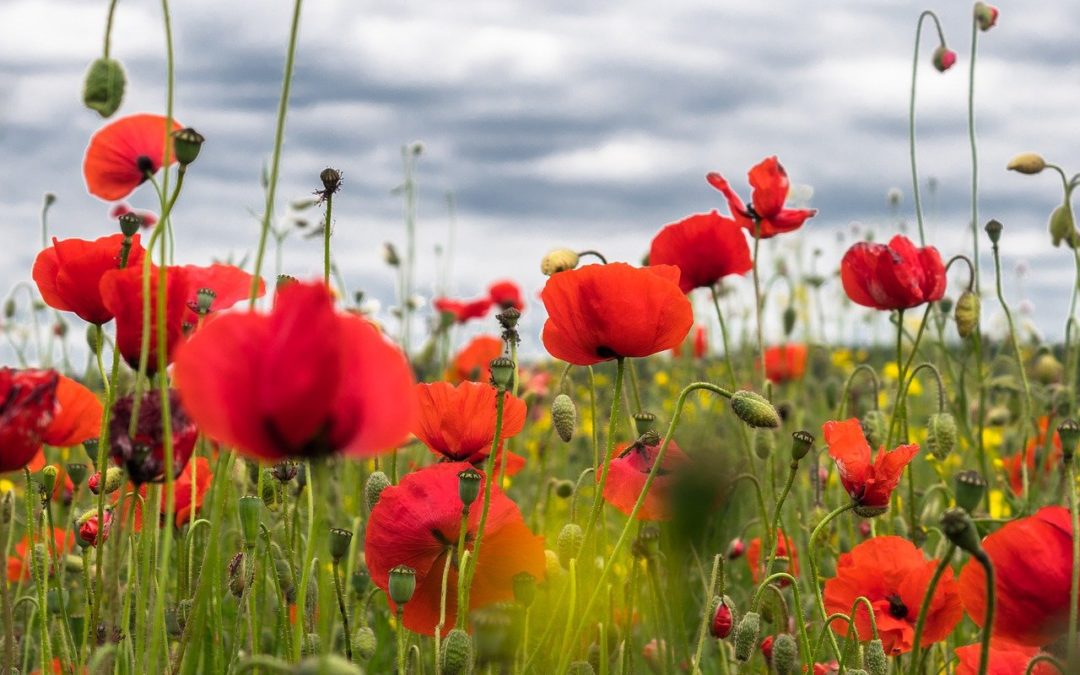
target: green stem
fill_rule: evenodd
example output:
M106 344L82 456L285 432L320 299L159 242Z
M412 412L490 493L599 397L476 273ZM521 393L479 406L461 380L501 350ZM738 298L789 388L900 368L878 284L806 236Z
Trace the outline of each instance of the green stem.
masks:
M920 643L925 624L926 618L938 584L941 577L948 566L956 550L956 544L950 544L946 552L935 569L924 594L915 626L910 659L909 671L910 675L918 675Z
M752 271L755 300L755 312L757 339L757 355L759 360L762 392L766 391L767 381L765 362L763 322L762 314L763 306L763 298L760 288L759 255L760 241L760 223L755 217L754 222L754 242Z
M324 258L324 283L329 288L331 269L331 256L330 251L332 212L332 207L333 193L327 189L325 198L326 206L324 225L323 230Z
M340 566L339 562L336 558L333 562L333 572L336 595L343 624L345 649L346 656L349 661L353 659L349 619L343 589L340 577Z
M713 594L715 591L719 570L723 563L723 555L717 554L714 558L709 582L706 590L703 616L699 629L697 644L692 663L691 672L694 672L700 668L701 656L705 640L705 635L712 618L712 614L714 610L712 602Z
M584 532L582 550L585 550L585 544L589 539L593 529L596 525L602 511L604 502L603 493L607 483L613 450L615 445L615 438L621 406L622 394L622 385L626 364L626 360L620 356L617 360L616 376L611 411L609 418L608 433L604 455L599 459L602 463L602 471L594 495L593 503L588 522ZM601 470L597 463L597 471Z
M827 614L824 604L816 559L816 540L823 531L826 525L841 514L852 509L856 506L855 502L849 502L826 515L811 533L808 543L807 558L810 566L811 576L810 581L815 593L815 597L819 615L823 621L827 619ZM834 655L838 660L841 656L839 645L834 635L829 631L829 639Z
M991 638L995 612L996 594L994 571L992 561L986 553L981 549L972 556L983 566L986 578L986 586L987 600L981 639L980 660L978 675L987 675L989 666Z
M920 239L920 246L926 246L921 203L921 194L917 170L915 124L915 116L916 90L921 33L924 20L928 17L932 18L937 28L941 45L946 44L937 16L929 9L920 14L917 24L914 51L909 106L909 148L913 188L913 194Z
M312 562L315 557L315 514L314 499L315 479L313 470L316 466L323 467L322 462L308 462L306 468L307 484L305 488L307 495L307 509L308 521L307 538L305 544L304 562L301 572L301 581L297 596L297 606L300 611L305 611L307 604L307 596L310 582ZM293 659L299 662L304 639L304 620L297 620L294 630ZM324 490L328 487L323 480L325 474L320 471L319 484L324 486Z
M1080 509L1077 496L1075 459L1070 456L1066 466L1067 488L1069 496L1070 513L1072 529L1072 562L1070 596L1070 605L1067 659L1066 663L1075 668L1077 653L1078 606L1080 602Z
M110 57L111 39L111 34L114 16L117 3L117 0L111 0L108 11L104 39L103 58L107 59Z
M782 507L790 491L798 473L799 461L793 459L790 464L790 468L788 478L780 496L775 506L773 517L772 533L773 532L778 534L771 539L772 546L765 572L765 576L771 575L772 571L772 567L776 557L779 546L779 538L781 513Z
M968 132L971 156L972 170L971 197L971 217L970 222L973 239L973 271L975 291L978 294L980 286L979 271L978 203L978 158L975 125L974 96L975 69L976 65L978 36L979 32L977 19L972 19L970 60L969 67L967 112Z
M751 604L752 611L757 611L759 606L762 594L766 587L775 580L784 580L788 581L793 593L795 611L798 615L795 619L798 628L801 657L804 663L813 664L813 654L806 629L807 623L803 614L803 607L798 586L798 582L790 573L778 572L766 577L756 589ZM839 652L836 657L840 658Z
M397 653L397 674L403 675L407 672L405 668L406 643L405 638L405 628L403 622L403 606L398 606L396 615L397 621L396 631Z

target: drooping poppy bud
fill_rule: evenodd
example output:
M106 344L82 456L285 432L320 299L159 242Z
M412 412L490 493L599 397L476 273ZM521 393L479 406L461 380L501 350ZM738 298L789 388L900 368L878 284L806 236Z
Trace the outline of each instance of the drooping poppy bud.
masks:
M575 269L579 262L579 257L577 253L568 249L555 249L544 256L541 262L541 272L546 276L551 276L559 272Z
M937 460L943 460L949 455L955 446L957 435L957 429L955 420L951 413L941 412L931 416L928 422L926 444L928 450Z
M756 612L748 612L737 625L734 638L735 646L735 659L743 663L749 661L757 644L760 627L760 615Z
M860 425L868 443L873 447L881 446L885 442L887 419L883 412L877 409L873 409L866 412L860 421Z
M776 428L780 426L781 422L779 414L773 405L764 397L758 393L746 390L739 390L732 395L730 402L731 408L738 418L751 427L760 428Z
M383 471L375 471L369 477L365 484L365 503L370 513L378 502L381 494L385 489L391 485L389 478Z
M960 296L955 306L954 315L957 331L961 338L967 338L977 330L979 323L981 311L981 302L979 296L972 291L964 291Z
M775 449L775 435L771 430L765 429L755 429L753 439L754 449L755 453L759 459L766 460L772 455Z
M951 68L956 62L957 58L957 54L942 44L933 52L932 60L934 67L940 72L944 72Z
M77 522L77 529L79 537L82 543L95 547L107 538L112 525L112 513L111 509L106 509L104 513L104 526L100 525L96 509L86 512Z
M888 663L886 654L885 654L882 640L878 639L873 639L867 645L865 649L865 663L867 671L869 675L887 675L888 669Z
M733 615L730 607L725 600L721 598L718 602L710 624L710 634L717 639L724 639L731 633L733 622Z
M1066 203L1059 206L1052 212L1049 222L1049 231L1052 238L1052 242L1055 247L1059 247L1063 241L1071 248L1075 246L1077 236L1076 234L1075 221L1072 210L1070 205Z
M726 555L727 559L732 560L740 558L746 552L746 545L742 538L734 538L729 544L727 548Z
M1044 352L1036 358L1032 371L1038 381L1044 385L1048 385L1060 381L1064 373L1064 367L1056 357L1051 352Z
M1011 159L1006 168L1019 173L1029 175L1034 175L1039 173L1045 169L1046 163L1043 157L1036 153L1028 152L1017 155Z
M354 633L352 641L353 647L355 652L363 662L370 661L374 656L377 650L378 644L377 637L373 629L368 626L363 626Z
M974 19L981 31L986 32L995 25L998 19L1000 13L998 8L981 1L975 3L973 10Z
M119 61L113 59L99 58L94 61L87 72L84 82L83 101L86 107L97 112L102 118L107 118L114 114L120 106L123 99L126 81L125 72Z
M576 426L577 414L576 406L571 398L565 394L558 394L552 403L551 411L553 424L560 438L564 442L569 442L572 438Z
M441 659L442 672L448 675L463 675L469 672L472 664L473 654L472 639L467 632L461 629L455 628L448 633L444 641Z
M797 645L794 636L789 633L781 633L775 637L772 647L772 663L775 670L778 675L791 675L797 671L798 656L797 653Z
M106 494L111 494L119 489L123 485L124 479L124 474L122 469L118 467L109 467L106 471L104 480L102 483L101 473L97 472L90 477L87 483L89 488L93 494L98 495L103 488Z
M569 569L570 561L576 558L580 552L584 539L584 533L581 527L575 523L567 523L561 530L557 539L557 550L559 563L564 569Z
M979 534L968 512L962 508L953 508L944 512L941 518L942 530L952 543L962 550L974 555L982 552Z

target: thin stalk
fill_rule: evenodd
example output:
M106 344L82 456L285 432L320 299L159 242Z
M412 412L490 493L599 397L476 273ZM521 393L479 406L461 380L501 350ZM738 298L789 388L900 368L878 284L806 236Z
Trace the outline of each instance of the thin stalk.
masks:
M995 612L996 598L995 576L992 561L986 553L981 549L973 555L983 568L986 576L986 587L987 601L981 639L979 675L987 675L989 665L991 636Z
M790 468L788 478L780 496L776 503L773 516L772 532L777 533L777 536L772 536L771 542L772 542L771 550L765 572L765 576L771 575L772 571L772 567L776 557L779 546L779 538L781 513L782 507L790 491L797 476L799 467L799 461L794 459L790 462Z
M817 548L815 544L816 540L823 531L826 525L841 514L852 509L856 506L855 502L849 502L827 514L811 533L808 543L807 557L810 567L811 576L810 581L815 593L815 597L819 615L823 621L827 619L827 613L824 604L816 559ZM829 632L829 639L833 652L837 659L841 658L841 653L838 642L833 634Z
M979 267L978 204L978 157L975 124L974 99L974 89L978 36L978 21L973 17L972 21L967 106L967 120L972 169L971 198L971 218L970 222L973 239L973 271L975 291L977 294L980 288Z
M351 636L349 622L349 618L340 576L340 565L338 560L334 558L333 565L333 572L336 595L343 624L345 649L347 659L351 662L353 657L352 652Z
M939 581L945 570L948 566L957 548L955 544L951 543L934 571L922 600L914 631L910 660L909 671L910 675L918 675L920 643L927 615Z
M610 467L622 398L622 383L626 367L625 359L621 357L617 359L616 376L611 411L609 418L608 433L604 455L599 459L602 463L602 472L598 463L596 468L600 472L600 479L595 491L592 508L584 533L583 548L599 518L603 507L603 493L606 486Z
M332 190L327 190L325 196L326 206L323 230L324 258L324 284L329 288L331 269L331 247L330 245L331 239L332 208L333 194Z
M1077 496L1075 459L1071 456L1066 465L1067 488L1069 496L1070 513L1072 529L1072 562L1070 596L1070 603L1067 662L1071 666L1075 668L1077 653L1078 603L1080 599L1080 509Z
M915 128L916 90L921 33L924 20L928 17L932 18L935 23L941 44L945 43L944 36L937 17L930 9L921 13L917 22L914 50L909 106L909 149L913 187L913 194L920 239L920 246L926 246L921 201L921 194L917 169Z

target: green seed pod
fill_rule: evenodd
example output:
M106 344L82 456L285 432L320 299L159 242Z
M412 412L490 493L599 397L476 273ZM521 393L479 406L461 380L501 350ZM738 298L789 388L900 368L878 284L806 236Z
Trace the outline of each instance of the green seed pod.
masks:
M123 99L126 81L124 70L120 62L113 59L99 58L94 61L87 72L84 82L83 101L86 107L97 112L102 118L107 118L113 115L120 106Z
M1036 379L1042 384L1047 385L1057 382L1059 382L1063 379L1064 367L1058 359L1050 352L1044 352L1037 357L1033 366L1032 371Z
M1071 248L1074 247L1077 238L1075 226L1075 220L1070 205L1066 204L1062 204L1055 209L1052 213L1049 222L1049 229L1053 245L1058 248L1063 241Z
M262 472L263 479L262 484L262 489L259 496L265 505L273 511L277 511L278 501L278 493L279 483L273 479L273 472L269 469L263 469Z
M412 597L416 587L416 581L415 570L405 565L398 565L391 569L389 575L388 590L391 598L395 604L402 605L406 604Z
M747 612L737 626L734 635L735 648L735 658L740 662L744 663L750 660L757 645L760 628L760 615L756 612Z
M955 446L957 435L957 428L955 420L951 413L941 412L932 415L928 420L926 446L930 454L939 460L945 459L952 451Z
M479 495L483 476L476 469L469 468L458 473L458 477L459 481L458 486L459 498L465 508L469 507L475 502Z
M330 528L330 549L332 560L336 563L347 555L354 533L350 530L342 528Z
M558 536L557 541L557 550L559 563L564 569L569 569L570 560L577 558L583 543L584 535L582 528L575 523L568 523L563 527Z
M554 485L554 491L556 496L562 499L567 499L573 495L575 488L574 482L569 480L558 480Z
M957 505L969 513L974 512L982 502L988 485L986 480L977 471L970 470L957 473L954 478L955 497Z
M258 536L262 505L262 501L257 496L250 495L239 498L239 505L238 509L244 538L246 546L253 547L256 545Z
M951 542L961 549L973 555L982 552L979 534L967 511L961 508L953 508L948 510L942 515L941 522L942 529Z
M874 409L867 412L860 421L865 436L871 448L876 448L884 444L886 435L886 429L888 422L884 414L880 410Z
M446 675L463 675L469 672L472 664L473 656L472 639L468 633L461 629L455 628L448 633L445 639L441 656L442 670Z
M42 491L46 499L51 499L59 473L59 469L54 465L46 465L41 471Z
M887 657L884 651L882 640L878 639L873 639L867 645L865 651L865 664L869 675L887 675L888 669L888 664Z
M771 430L759 428L754 430L754 437L753 437L755 453L759 459L766 460L772 455L775 449L775 435Z
M813 446L815 439L810 432L803 430L792 433L792 444L791 455L793 461L800 461L809 453Z
M526 608L531 606L535 599L536 593L536 580L534 576L527 572L521 572L513 577L513 587L514 597L517 602Z
M365 499L367 508L369 513L373 510L378 501L382 491L391 485L388 477L383 471L375 471L369 477L365 485Z
M378 642L376 635L373 629L367 626L358 629L354 634L352 641L356 653L362 661L369 661L375 654L377 650Z
M971 291L964 291L958 298L954 311L954 318L958 333L961 338L967 338L976 332L979 325L981 313L981 301L978 295Z
M572 438L576 427L577 417L577 411L576 406L571 398L565 394L558 394L552 403L551 411L553 424L560 438L564 442L569 442Z
M773 644L772 659L773 665L778 675L791 675L797 671L798 660L797 651L797 645L794 636L788 633L780 633L774 640Z
M206 139L192 128L184 128L177 131L172 132L172 136L176 159L183 167L195 161ZM210 297L208 301L203 299L203 289L199 289L199 314L205 314L209 309L209 304L213 299L213 291L210 292ZM205 310L203 308L205 301Z
M516 367L514 361L506 357L500 356L490 362L489 367L491 375L491 381L501 392L509 389L512 383Z
M1080 441L1080 424L1074 418L1067 418L1058 427L1058 435L1061 442L1064 462L1071 462L1075 456L1077 445Z
M797 316L796 310L791 305L784 310L782 318L783 324L784 336L789 338L793 331L796 322Z
M758 393L746 390L739 390L733 394L730 400L731 409L743 422L752 427L759 428L775 428L780 426L781 422L780 416L776 409L767 399Z

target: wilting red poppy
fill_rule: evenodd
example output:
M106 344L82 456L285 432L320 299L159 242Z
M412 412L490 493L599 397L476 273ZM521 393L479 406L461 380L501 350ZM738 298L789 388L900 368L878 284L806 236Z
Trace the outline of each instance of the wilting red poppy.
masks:
M1028 646L1040 646L1050 644L1067 632L1072 566L1072 530L1068 509L1048 505L1031 516L1018 519L1006 524L983 539L983 547L993 562L997 602L993 630L994 637ZM970 560L961 571L959 582L964 609L977 625L983 626L986 606L986 583L984 570L976 560Z
M290 283L279 290L270 314L242 313L225 314L206 323L179 351L173 374L185 408L204 433L249 455L274 460L290 457L314 457L336 452L366 456L391 449L406 438L415 412L412 373L403 354L360 317L335 312L329 289L321 283Z
M433 308L446 318L448 322L463 324L472 319L482 318L486 316L492 307L492 300L487 297L474 300L466 301L440 297L433 301Z
M7 581L14 584L20 581L29 581L32 577L32 573L29 555L32 550L29 538L25 536L14 546L12 553L7 559ZM70 549L74 542L73 535L61 529L53 528L53 532L55 548L58 556L62 556ZM52 547L46 547L51 559Z
M99 435L103 410L103 406L95 394L81 384L63 375L59 375L55 394L57 405L52 421L42 436L42 442L57 447L67 447L74 446Z
M543 328L543 343L551 356L576 365L585 366L620 357L643 357L673 348L685 338L693 323L692 307L679 286L679 269L665 264L638 269L623 262L603 265L588 265L577 269L560 272L548 278L541 295L549 316Z
M801 379L805 372L808 350L806 344L786 344L767 348L764 353L764 362L766 375L769 380L778 384Z
M1028 664L1041 651L1036 647L1030 647L993 639L990 648L987 675L1014 675L1026 673ZM981 655L981 642L956 648L955 652L960 661L955 675L978 675ZM1032 675L1055 675L1060 671L1049 663L1041 662L1032 669Z
M411 430L431 451L451 461L475 463L483 461L490 453L496 429L497 390L489 384L463 382L455 386L445 382L415 384L415 395L420 411ZM502 442L523 430L526 414L526 404L520 399L505 391L502 430L500 436Z
M398 485L385 488L371 513L365 537L365 557L373 584L387 591L390 569L398 565L407 565L416 571L416 590L404 608L403 622L409 630L432 636L439 621L442 579L447 555L458 557L457 545L463 507L458 492L458 474L471 465L464 463L440 463L409 474ZM530 533L517 507L497 486L493 486L489 512L470 595L470 608L475 609L513 598L513 577L525 571L540 581L546 576L543 538ZM471 551L477 534L482 508L471 508L467 527L465 547ZM446 633L454 625L456 613L456 594L451 590L446 597ZM457 589L457 566L451 562L448 578L448 589Z
M1023 478L1021 462L1026 460L1029 476L1029 480L1037 477L1036 470L1037 466L1043 466L1043 475L1049 475L1057 466L1063 456L1061 442L1058 433L1054 430L1052 443L1049 449L1050 455L1043 460L1043 453L1047 440L1046 436L1049 424L1049 418L1044 416L1039 418L1039 432L1037 437L1029 440L1024 453L1019 452L1001 459L1009 479L1010 487L1015 494L1020 495L1023 490Z
M843 486L856 505L856 513L866 517L878 515L888 509L891 494L899 483L904 469L919 450L918 444L901 445L890 452L880 447L875 460L858 419L853 418L843 421L828 421L823 426L823 431L830 455L835 461Z
M664 226L652 241L648 261L652 265L675 265L682 271L678 282L684 293L700 287L710 287L726 276L744 274L752 268L749 245L738 224L732 219L721 216L714 210L708 213L692 215L678 222Z
M753 187L751 205L745 205L723 176L715 172L707 174L707 182L726 196L732 216L739 225L760 238L770 238L779 234L795 230L802 226L805 221L816 214L816 209L792 209L784 208L790 186L787 173L776 157L772 156L755 165L748 173L749 183Z
M892 656L911 651L918 614L938 561L925 559L921 551L906 539L896 536L877 536L855 546L850 552L842 554L837 563L836 576L826 581L824 589L824 604L828 613L841 612L847 614L858 596L865 596L873 607L879 635L886 653ZM957 587L951 568L946 567L929 605L920 645L925 646L945 639L961 619L963 614ZM855 625L861 639L866 640L872 635L869 613L861 603L855 615ZM846 636L848 632L847 622L834 622L830 625L839 635Z
M144 394L138 409L138 417L133 437L129 433L134 406L134 394L119 398L114 404L110 424L110 455L115 463L125 468L132 481L138 484L164 481L166 476L165 455L165 438L161 391L156 388ZM198 433L198 429L181 404L178 392L170 388L168 397L171 426L174 477L179 476L190 459Z
M777 530L777 558L788 557L788 562L786 570L783 566L774 565L774 572L783 571L797 577L799 572L799 566L797 552L791 539L783 530ZM764 571L768 558L769 551L762 551L762 543L760 538L753 538L746 549L746 558L753 582L758 584ZM782 578L780 585L785 586L791 583Z
M520 287L514 282L507 280L502 280L489 285L488 292L490 300L504 310L512 307L518 310L519 312L524 310L524 305L523 296Z
M861 241L848 249L841 262L841 278L845 292L853 302L862 306L883 310L907 309L943 298L946 287L945 269L938 251L933 245L918 249L905 235L895 235L888 245Z
M52 370L17 370L9 368L0 368L0 473L21 469L37 454L45 434L53 420L56 410L56 393L60 376Z
M155 225L158 221L157 215L149 211L137 211L133 209L126 203L120 203L113 206L109 212L110 218L117 219L128 214L135 214L139 219L140 228L149 228Z
M164 162L166 149L166 118L160 115L148 114L137 114L118 119L101 128L92 136L84 158L83 171L88 191L93 195L107 201L117 201L125 198L146 179L160 170ZM170 131L180 130L182 126L173 119L173 127ZM176 162L175 153L170 151L170 162Z
M643 489L647 476L652 470L660 445L647 446L640 443L621 444L615 448L610 464L608 480L603 493L603 498L628 517ZM647 521L670 520L670 492L677 478L676 474L689 460L673 439L669 444L662 463L637 515L637 519ZM596 475L596 481L600 482L601 476Z
M124 236L119 233L90 241L75 238L60 240L54 237L52 246L40 252L34 262L32 276L46 305L62 311L71 311L89 323L104 324L113 318L113 312L105 305L100 288L100 281L108 271L120 269L121 248ZM140 268L144 252L139 236L134 235L126 266Z
M471 381L486 383L490 381L490 362L504 353L504 343L499 337L485 335L481 335L475 337L455 356L447 373L449 379L454 382Z
M101 295L105 305L116 317L116 344L122 356L132 368L138 368L142 344L144 299L142 265L107 272L102 276L100 284ZM171 362L175 348L183 339L183 321L186 310L186 298L187 280L181 267L169 267L166 271L166 314L165 319L166 361ZM150 335L147 358L147 372L151 374L157 372L158 335L157 318L158 314L159 268L152 266L150 272Z
M193 326L197 325L199 317L199 295L201 291L208 291L213 296L206 313L227 309L239 302L249 298L252 286L253 275L233 265L215 263L209 266L188 265L181 267L186 284L185 295L185 304L188 310L185 314L184 322ZM265 291L264 281L260 277L256 296L261 297Z

